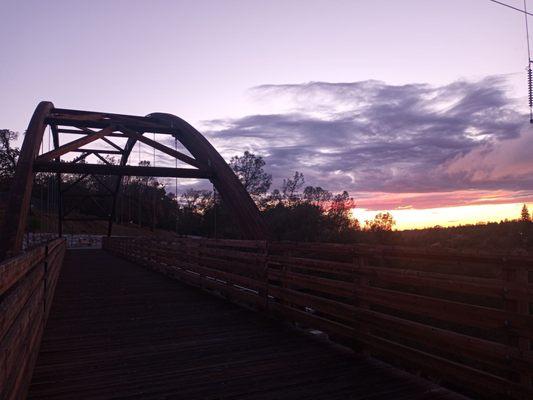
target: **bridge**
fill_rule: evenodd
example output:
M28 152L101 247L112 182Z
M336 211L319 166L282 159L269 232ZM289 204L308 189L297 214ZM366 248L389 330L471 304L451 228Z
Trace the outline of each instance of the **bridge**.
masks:
M382 246L279 242L272 241L256 207L222 158L200 133L180 118L156 113L144 117L61 109L45 101L37 107L25 137L2 227L0 278L0 399L105 399L109 398L244 399L533 399L533 306L533 258L516 255L463 253ZM58 231L23 247L34 173L45 171L57 174L57 198L62 199L61 174L110 175L117 177L109 195L116 199L123 176L177 176L211 180L229 207L242 231L243 240L112 236L113 208L109 211L108 236L103 238L102 249L68 249L61 227L65 212L57 201ZM139 140L195 168L134 167L126 164L134 142ZM169 134L184 144L191 156L145 137L145 133ZM100 156L114 150L121 156L120 165L80 163L79 157ZM46 125L52 128L55 149L38 154ZM116 150L87 149L82 146L102 140ZM80 135L79 139L61 144L61 134ZM70 152L77 152L76 158L60 160ZM123 148L112 140L123 137Z

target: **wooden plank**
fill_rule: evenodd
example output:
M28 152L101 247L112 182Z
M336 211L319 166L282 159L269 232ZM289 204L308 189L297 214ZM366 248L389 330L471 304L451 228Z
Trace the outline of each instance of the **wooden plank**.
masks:
M533 317L491 308L478 306L424 296L410 294L397 291L382 289L374 287L368 288L360 288L357 295L362 299L370 303L429 317L435 318L441 320L479 328L490 329L508 329L517 333L526 335L531 331L531 327L533 323Z
M65 239L57 239L29 251L14 259L10 259L1 264L0 268L7 269L8 274L1 274L4 278L4 290L0 296L0 399L24 399L37 355L43 328L50 310L55 287L59 275L66 246Z
M384 245L354 245L323 243L283 242L271 242L270 249L274 252L278 252L291 251L295 253L311 253L324 255L347 256L355 255L403 259L436 260L446 262L457 262L487 264L494 266L501 266L504 264L525 268L531 270L533 267L533 257L529 256L518 256L505 253L494 255L494 253L466 252L461 252L448 249L441 250L425 249L414 247L388 246Z
M352 320L353 308L354 307L348 304L317 296L271 285L269 285L268 291L270 296L280 300L291 303L317 311L337 317L344 320L348 323Z
M497 400L508 397L523 400L529 399L533 392L526 390L515 383L494 375L489 374L445 359L407 346L392 342L383 338L370 335L368 336L361 336L357 339L362 341L376 354L383 354L395 357L398 360L402 360L404 365L408 364L412 368L416 366L430 373L443 378L455 385L461 386L467 390L482 394L484 397Z
M18 256L6 260L0 264L0 296L4 294L9 289L26 274L37 264L44 259L45 254L45 250L43 246L35 248Z
M16 285L8 292L4 295L0 304L0 340L2 339L9 329L13 322L17 317L28 300L33 294L38 285L42 284L45 277L44 263L33 267L31 271L18 281Z
M41 285L31 298L19 315L7 334L0 343L0 364L3 368L0 371L0 398L4 399L8 399L13 397L24 398L23 394L28 388L16 383L19 377L27 372L25 368L27 362L32 353L37 353L36 348L36 344L40 339L42 331L37 328L44 324L43 317L44 310L42 306L42 299L44 291L44 285Z
M265 284L255 279L251 279L245 276L240 275L233 273L221 271L216 269L210 268L203 266L195 266L194 271L202 274L207 277L212 277L227 282L228 284L237 285L258 291L263 285Z
M283 272L272 270L268 270L268 276L269 280L279 280L284 284L288 284L296 286L302 289L309 289L347 298L351 298L353 293L352 288L352 283L334 280L333 279L321 278L293 272Z
M431 289L437 289L471 295L475 295L500 298L525 298L533 296L533 290L528 288L524 285L511 284L503 280L452 275L439 273L414 270L373 267L367 267L363 268L356 268L355 272L363 275L371 279L375 279L385 283L399 284L409 286L416 286Z
M421 323L370 310L357 307L353 309L353 314L357 320L362 321L370 327L378 328L387 334L394 333L395 338L417 342L427 348L431 348L439 352L446 352L490 365L502 370L531 370L533 366L533 352L522 352L514 347L435 327Z
M260 276L262 271L259 265L255 264L251 265L239 262L233 261L224 260L216 258L208 257L203 256L198 259L193 261L200 262L207 266L221 270L226 271L231 271L239 273L241 275L250 277L254 278Z
M283 256L269 255L267 260L270 262L282 263L289 266L293 266L314 271L333 273L340 273L345 275L343 276L351 276L354 270L352 262L339 262L298 257L287 257Z
M203 246L201 250L200 254L203 254L219 258L223 258L242 261L250 263L256 263L263 259L261 253L255 253L222 249Z
M273 303L269 306L273 311L287 318L292 321L305 325L310 328L320 330L325 333L331 335L336 335L350 340L353 336L353 328L343 324L319 317L310 313L307 313L297 309Z

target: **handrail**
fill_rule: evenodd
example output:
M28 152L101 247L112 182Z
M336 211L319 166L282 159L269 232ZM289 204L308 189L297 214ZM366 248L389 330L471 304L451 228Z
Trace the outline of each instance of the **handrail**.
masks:
M533 335L533 316L529 307L533 300L533 263L530 257L472 254L380 246L198 239L182 238L163 240L151 237L111 237L104 240L104 248L130 260L217 295L311 329L323 331L332 340L367 352L409 370L437 379L466 393L488 398L532 399L533 357L531 342Z
M19 399L24 398L28 388L37 356L43 330L50 311L53 295L59 275L66 247L65 239L54 239L44 244L36 246L17 256L6 260L0 263L0 363L2 370L0 377L0 399Z

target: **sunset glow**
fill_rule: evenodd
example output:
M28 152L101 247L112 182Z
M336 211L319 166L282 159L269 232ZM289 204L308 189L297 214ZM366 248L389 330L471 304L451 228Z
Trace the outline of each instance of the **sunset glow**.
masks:
M364 226L364 221L373 219L376 214L380 212L391 212L396 222L395 229L399 230L429 228L438 225L443 227L472 224L484 222L499 222L506 219L512 220L518 218L523 204L521 203L510 203L506 204L472 205L467 206L447 207L420 209L375 210L370 210L362 208L356 208L352 210L352 216L358 220ZM530 210L533 204L527 204Z
M150 21L146 20L147 6L141 2L93 2L76 7L70 2L4 2L4 14L12 16L1 26L5 59L0 85L7 95L0 99L2 126L20 134L14 146L20 147L30 114L39 100L50 100L60 107L142 115L156 111L172 113L187 120L204 134L226 161L247 151L265 159L265 171L273 176L270 191L281 188L284 181L298 171L305 176L305 185L323 188L335 195L347 191L357 205L353 215L363 223L382 210L392 212L399 229L445 226L518 218L522 203L533 204L533 130L528 121L524 59L526 51L521 15L488 2L445 1L432 4L418 0L405 2L342 2L333 7L321 2L242 3L156 2L149 7ZM149 159L156 166L175 167L174 160L138 144L127 161L134 166ZM209 182L200 180L167 181L167 190L182 192L189 189L213 190ZM19 26L29 15L33 32L49 32L48 46L44 47ZM114 54L96 65L86 64L82 52ZM78 28L92 24L95 16L103 28L89 31ZM47 21L58 17L78 23L51 25ZM47 58L35 73L35 64L27 61L31 53L33 59ZM173 139L157 138L172 148ZM101 87L112 88L103 97ZM50 136L45 137L45 148L50 146Z

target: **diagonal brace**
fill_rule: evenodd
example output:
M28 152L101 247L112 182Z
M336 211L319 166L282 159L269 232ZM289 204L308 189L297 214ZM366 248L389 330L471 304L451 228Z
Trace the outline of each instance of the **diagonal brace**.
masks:
M38 161L49 161L58 157L73 150L78 149L83 146L99 139L103 137L108 134L112 133L115 129L112 125L97 132L89 134L88 135L68 143L53 150L43 154L35 159Z
M158 142L148 138L137 132L128 128L122 127L117 128L126 134L126 135L150 146L177 159L195 167L206 170L208 169L207 167L195 159L169 147L162 144Z

